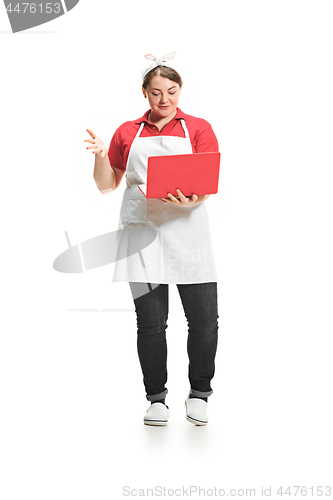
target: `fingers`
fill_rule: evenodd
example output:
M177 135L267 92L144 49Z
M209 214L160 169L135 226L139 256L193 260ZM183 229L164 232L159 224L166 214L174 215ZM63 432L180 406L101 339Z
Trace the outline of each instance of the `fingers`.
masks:
M101 154L101 158L104 158L106 154L106 152L103 146L105 145L100 145L95 142L95 140L87 139L85 139L84 142L87 142L91 144L86 147L86 149L93 149L92 153L96 153L95 154L100 152Z
M93 149L92 153L94 154L101 153L101 158L104 158L106 154L106 153L105 149L100 146L94 145L90 146L87 146L86 149Z
M101 156L103 159L106 153L105 150L101 147L97 147L94 151L91 152L94 153L101 153Z
M186 203L188 201L187 199L182 192L178 189L177 188L177 192L181 201Z
M92 145L86 147L86 149L94 149L93 153L94 152L99 152L103 150L103 147L97 144L93 143Z
M168 193L168 196L170 199L171 200L178 203L178 199L175 197L170 193Z
M179 206L183 206L187 204L191 205L195 203L198 199L198 195L194 194L190 197L186 197L179 189L177 189L177 193L179 196L179 198L177 198L170 193L168 193L168 198L162 198L160 199L164 202L168 202Z
M195 202L198 198L199 197L195 194L194 193L191 197L187 197L178 189L177 188L177 192L182 203L189 203L190 201Z
M168 202L180 206L189 204L191 205L195 203L199 197L195 194L194 193L191 197L187 197L178 189L177 188L177 193L180 197L178 198L174 196L170 193L168 193L168 198L161 198L164 202Z
M103 143L100 138L98 138L94 132L90 129L86 129L86 130L90 135L93 139L85 139L84 142L88 142L89 143L93 145L91 145L86 147L86 149L93 149L92 153L97 154L95 153L101 153L101 158L105 157L107 152ZM98 144L98 142L100 142L103 144Z
M86 131L90 134L93 139L97 138L96 137L96 136L91 129L86 129Z

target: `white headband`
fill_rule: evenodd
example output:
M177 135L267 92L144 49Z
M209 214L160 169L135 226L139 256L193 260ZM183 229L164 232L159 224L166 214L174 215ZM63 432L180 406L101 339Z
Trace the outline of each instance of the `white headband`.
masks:
M176 51L164 55L161 59L159 59L155 56L151 54L149 54L145 55L146 59L153 61L142 73L142 79L144 80L146 74L158 66L166 66L170 68L174 69L172 65L168 62L172 60L176 53Z

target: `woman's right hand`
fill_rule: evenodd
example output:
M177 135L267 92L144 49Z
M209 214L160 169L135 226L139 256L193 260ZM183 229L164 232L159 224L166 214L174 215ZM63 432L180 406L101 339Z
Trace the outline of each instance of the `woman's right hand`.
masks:
M92 143L91 144L91 145L86 147L86 149L93 149L92 153L99 153L101 154L101 158L104 158L108 152L108 151L102 140L97 136L95 135L91 129L86 129L86 130L90 135L92 139L85 139L84 142Z

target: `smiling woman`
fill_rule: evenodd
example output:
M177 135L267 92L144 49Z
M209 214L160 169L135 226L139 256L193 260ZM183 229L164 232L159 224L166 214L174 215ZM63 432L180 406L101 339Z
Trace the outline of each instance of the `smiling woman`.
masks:
M193 154L218 151L218 142L210 124L206 120L183 113L178 106L180 94L183 84L181 77L169 61L174 57L172 52L160 60L150 55L145 57L154 62L143 72L142 93L148 100L150 108L142 117L124 123L114 132L108 151L101 139L88 129L92 139L87 139L95 153L94 179L101 192L108 192L117 188L126 172L126 184L120 214L119 228L121 233L118 252L129 257L116 261L113 281L129 281L137 316L137 344L147 398L151 403L144 418L144 423L148 425L167 425L170 410L165 404L167 373L166 331L168 314L168 286L176 283L188 323L188 343L190 391L186 399L186 419L197 425L206 425L208 421L207 410L207 398L212 394L211 381L214 376L218 329L217 280L209 223L205 202L210 194L185 196L178 190L178 198L169 193L165 198L147 199L137 186L146 183L148 158L152 156ZM153 243L145 245L145 228L154 228L157 236ZM132 249L140 244L144 250L133 253Z
M169 121L173 119L177 112L177 106L179 101L180 91L182 84L181 78L176 71L168 68L162 68L158 67L146 75L142 88L144 97L148 99L151 110L148 116L148 121L155 124L161 130ZM149 74L153 72L153 76ZM175 77L175 81L171 79Z

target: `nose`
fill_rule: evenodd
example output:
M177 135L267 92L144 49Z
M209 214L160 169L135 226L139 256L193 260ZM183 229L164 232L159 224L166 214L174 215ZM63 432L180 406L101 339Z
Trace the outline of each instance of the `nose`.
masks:
M164 95L162 92L161 95L160 102L161 104L167 102L168 98L167 100L167 95Z

